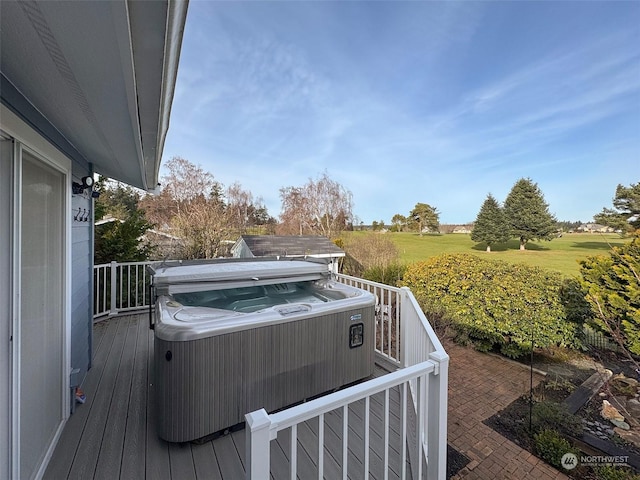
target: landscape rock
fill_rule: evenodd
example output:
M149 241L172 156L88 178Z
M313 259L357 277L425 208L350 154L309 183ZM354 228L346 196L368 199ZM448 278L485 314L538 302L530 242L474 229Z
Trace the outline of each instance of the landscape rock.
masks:
M611 422L612 423L618 428L624 430L630 430L630 425L627 423L623 421L620 421L612 419Z
M626 410L627 404L628 401L626 397L622 396L612 396L610 400L611 400L610 404L620 411L622 411Z
M601 416L607 420L611 420L624 421L624 417L618 410L618 409L611 405L609 401L603 399L603 403L601 411Z
M626 409L632 417L638 420L640 420L640 401L636 398L634 398L627 401Z
M616 375L611 379L620 382L632 387L636 387L637 388L640 384L636 379L631 378L624 376L625 375L621 373Z
M625 430L615 427L614 432L626 441L635 445L635 446L640 448L640 432L636 430Z

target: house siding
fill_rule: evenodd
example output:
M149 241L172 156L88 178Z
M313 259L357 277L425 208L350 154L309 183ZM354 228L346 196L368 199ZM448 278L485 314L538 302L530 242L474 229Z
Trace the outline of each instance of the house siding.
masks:
M71 367L80 369L78 381L82 380L90 367L91 355L93 278L92 274L93 260L92 256L93 248L92 228L93 224L93 200L87 192L80 194L72 195L72 221L72 262L71 269L72 275L71 284L72 288L71 297ZM88 171L74 172L74 181L80 183L80 177L88 175Z

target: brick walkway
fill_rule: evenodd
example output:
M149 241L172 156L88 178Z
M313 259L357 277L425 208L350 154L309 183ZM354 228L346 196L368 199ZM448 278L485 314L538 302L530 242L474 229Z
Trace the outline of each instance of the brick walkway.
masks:
M533 479L538 480L564 479L568 477L488 427L481 422L504 408L521 395L529 391L530 379L529 370L499 357L480 353L448 342L444 347L450 356L449 376L448 441L457 450L471 460L453 479L458 480L470 480L474 479L491 480ZM534 374L534 386L542 380L542 375Z

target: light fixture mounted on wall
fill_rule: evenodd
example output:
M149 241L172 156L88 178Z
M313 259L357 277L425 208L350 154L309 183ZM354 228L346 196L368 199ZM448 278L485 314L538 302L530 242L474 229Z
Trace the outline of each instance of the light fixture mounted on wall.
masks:
M92 176L86 176L81 178L82 184L75 182L72 183L72 190L73 194L82 194L85 189L91 189L94 184L94 180Z

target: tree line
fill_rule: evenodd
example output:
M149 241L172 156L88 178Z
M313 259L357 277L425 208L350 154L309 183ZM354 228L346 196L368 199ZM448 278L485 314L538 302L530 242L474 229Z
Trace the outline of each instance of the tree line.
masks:
M531 240L551 240L558 234L561 224L549 211L549 207L538 185L528 178L522 178L516 182L502 205L489 193L476 218L471 236L471 240L487 244L487 252L491 252L491 246L506 243L510 238L517 237L520 241L520 250L525 250L526 243ZM594 215L594 221L625 234L640 228L640 182L627 187L618 184L613 202L614 209L604 208L601 213Z
M213 258L228 254L230 245L239 236L248 232L264 234L321 235L334 238L344 230L353 228L353 202L351 192L325 173L301 186L289 186L280 189L281 209L279 220L270 215L261 197L256 197L237 182L226 188L209 172L181 157L174 157L164 164L168 173L162 177L158 195L152 195L122 184L101 179L95 187L101 193L95 208L96 221L107 215L111 218L96 225L95 260L96 264L112 261L138 261L150 258ZM148 237L155 234L156 242L139 241L144 236Z

